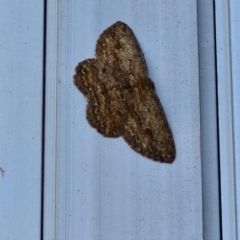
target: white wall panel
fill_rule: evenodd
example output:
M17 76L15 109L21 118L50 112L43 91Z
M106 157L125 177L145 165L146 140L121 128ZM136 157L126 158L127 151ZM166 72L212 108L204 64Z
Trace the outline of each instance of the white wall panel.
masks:
M240 17L239 13L240 9L240 2L235 0L230 2L230 7L231 37L230 35L231 43L231 52L232 60L231 58L232 68L232 97L233 117L234 139L234 155L235 161L234 172L235 178L236 196L235 200L236 206L235 204L236 209L235 209L237 217L235 218L237 230L237 236L236 240L240 238L240 119L240 97L239 93L240 87L240 48L239 44L240 38Z
M196 1L150 1L116 1L70 1L60 1L58 7L52 2L48 3L52 10L48 15L48 26L47 79L46 154L46 167L52 165L51 171L46 171L47 187L45 194L45 207L51 210L50 215L45 210L45 238L68 239L136 239L202 239L202 192L200 138L200 117L198 65L197 24ZM94 57L95 44L100 32L118 20L127 23L133 30L139 41L148 65L149 75L155 83L156 89L164 108L174 136L177 150L177 158L172 165L156 163L137 154L127 145L123 139L111 139L103 137L90 127L85 118L86 100L74 86L72 77L77 63L87 58ZM48 197L51 191L52 199ZM52 225L54 230L48 227Z
M199 57L199 66L201 106L201 152L202 170L203 192L203 234L205 240L212 240L221 239L221 221L220 217L221 205L220 199L219 166L218 143L218 128L217 105L217 86L215 45L214 6L214 1L200 0L198 3L198 15Z
M239 135L240 131L239 124L239 89L240 85L239 72L240 55L239 40L239 29L240 25L239 20L239 14L240 6L239 1L229 1L223 0L216 3L216 28L217 50L217 62L218 84L219 129L220 143L221 183L222 228L223 235L223 239L239 239L240 235L239 230L239 216L240 218L239 209L240 196L239 193L240 186L239 179L240 179L239 174L240 167L239 162L239 151L240 147L239 142Z
M42 113L43 59L43 1L0 1L0 8L0 93L0 167L5 171L3 179L0 175L0 239L23 240L27 240L40 239L41 194L41 177Z

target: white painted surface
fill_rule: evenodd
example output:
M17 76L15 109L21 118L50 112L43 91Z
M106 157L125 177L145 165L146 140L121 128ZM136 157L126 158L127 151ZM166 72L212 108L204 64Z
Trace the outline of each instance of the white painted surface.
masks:
M199 122L197 89L196 21L195 2L170 2L148 5L143 1L136 3L96 3L91 1L79 3L71 2L62 2L48 1L47 88L45 159L45 208L44 239L53 239L55 235L61 239L78 239L79 235L87 238L118 239L180 239L201 239L201 196L199 156L200 150L198 144L192 143L192 139L199 142ZM7 2L1 3L0 12L0 42L1 99L0 104L1 115L0 122L1 135L0 142L0 166L5 172L4 178L0 178L0 239L39 239L40 235L41 118L42 105L42 34L43 12L42 5L28 2L20 5L16 0L15 5ZM172 128L177 146L178 155L175 164L168 166L152 162L136 154L120 139L104 139L90 128L85 119L85 100L72 84L73 69L79 61L93 56L95 42L102 30L117 20L123 20L132 27L143 49L149 69L149 75L155 82L156 88ZM239 3L233 0L229 5L227 1L216 1L217 44L219 100L222 215L223 239L236 239L240 235L237 219L239 219L239 132L239 64ZM212 43L206 43L198 49L202 52L209 52L200 64L200 80L213 79L212 63L208 56L212 54ZM211 181L213 199L206 195L206 188L203 189L204 199L209 199L209 219L217 219L217 208L210 208L215 200L217 182ZM208 219L204 224L204 238L209 239L218 233L218 224ZM204 181L208 183L209 175L216 177L213 160L209 169L203 168ZM213 83L201 82L200 89L214 90ZM208 144L202 151L203 160L211 149ZM214 145L214 134L210 134L208 143ZM209 102L208 108L203 111L205 115L212 106L214 102ZM210 123L209 129L214 128L214 121ZM205 117L201 124L206 127ZM211 33L211 27L208 22L207 27ZM212 149L211 157L216 157Z
M42 123L42 75L43 71L42 67L43 39L43 2L39 1L1 1L0 4L0 76L0 145L0 167L5 171L3 179L0 175L0 239L7 240L27 240L40 239L40 235L41 171L41 145Z
M240 178L239 173L240 169L239 156L240 151L239 138L240 131L239 118L240 114L239 107L239 95L240 79L239 75L240 53L239 43L240 35L239 31L240 23L239 15L240 5L239 1L229 1L223 0L216 3L216 28L217 50L217 56L218 88L219 126L220 146L221 180L222 222L223 239L228 239L237 240L240 236L240 225L239 221L240 213L239 209L240 195Z
M44 159L45 159L44 166L44 211L43 234L43 239L46 240L51 239L55 239L55 227L56 189L56 159L57 159L55 146L57 141L56 135L57 123L57 117L56 113L59 106L56 99L57 91L57 50L58 46L57 21L58 21L57 14L57 8L59 1L47 1L47 36L46 43L47 41L46 72L46 91L45 122Z
M54 200L45 196L46 209L51 209L52 216L45 210L45 226L55 226L54 230L46 227L45 238L68 239L105 239L202 239L202 198L200 150L200 120L198 67L197 23L196 1L189 0L179 1L145 1L91 1L61 1L57 9L53 3L49 3L53 11L48 13L48 21L56 25L49 27L55 34L48 32L48 43L58 48L48 48L47 54L47 89L47 123L46 139L49 139L46 149L46 167L51 164L53 177L56 173L56 180L51 176L51 171L46 171L48 181L46 193L52 189L56 200L56 211L54 212ZM164 108L173 133L177 149L177 157L175 162L171 165L157 163L149 160L135 153L121 138L117 139L104 138L89 126L85 118L86 101L82 95L73 85L72 77L77 63L87 58L93 57L96 40L101 32L118 20L127 23L133 30L139 41L147 62L150 77L155 82L156 90ZM54 93L54 83L58 87Z
M204 240L214 240L221 239L221 223L220 214L221 208L220 204L219 179L219 167L218 144L218 128L217 124L218 120L217 115L217 83L216 74L215 51L214 13L214 6L212 1L202 0L198 2L198 12L199 58L199 66L201 107L201 152L202 170L203 192L203 230Z
M232 60L231 58L232 68L232 87L233 117L234 139L234 155L235 161L234 165L235 184L236 190L235 205L236 209L235 210L237 215L235 220L237 229L237 239L240 239L240 119L240 97L239 93L240 85L240 47L239 43L240 39L240 17L239 13L240 9L240 2L235 0L230 2L230 7L231 37L230 35L231 43L231 54Z

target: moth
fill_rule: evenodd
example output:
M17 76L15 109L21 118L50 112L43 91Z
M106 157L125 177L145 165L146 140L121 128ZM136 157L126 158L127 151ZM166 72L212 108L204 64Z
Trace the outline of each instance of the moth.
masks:
M74 78L74 83L79 90L84 94L88 101L86 113L89 124L105 137L110 137L114 138L122 136L133 150L150 159L166 163L171 163L175 160L176 152L173 136L160 101L155 91L154 83L148 76L147 66L139 44L133 32L128 25L122 22L118 21L108 28L102 33L97 41L96 48L96 58L86 59L78 64Z

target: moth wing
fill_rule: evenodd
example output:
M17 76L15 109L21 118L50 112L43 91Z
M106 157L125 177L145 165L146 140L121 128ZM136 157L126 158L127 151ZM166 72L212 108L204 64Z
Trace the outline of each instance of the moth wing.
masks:
M112 66L112 67L120 69L126 73L141 77L147 77L148 74L147 67L144 57L139 44L132 30L124 23L119 21L114 24L105 30L100 36L97 42L96 49L96 57L102 61L106 62Z
M87 119L90 125L96 129L100 133L107 137L119 137L118 131L115 126L114 119L109 110L109 100L104 86L99 79L98 74L99 73L98 64L96 59L89 59L82 62L80 62L76 68L76 73L74 76L74 82L77 88L86 96L88 101L87 110Z
M172 163L176 155L175 146L171 130L167 121L164 111L158 98L154 91L145 91L141 93L141 101L136 100L133 107L128 116L128 118L124 127L124 131L123 136L127 143L137 152L143 155L156 161L164 162L168 163Z
M95 65L96 59L88 59L79 63L75 70L74 81L75 86L79 89L80 93L81 92L88 98L93 95L94 95L94 90L92 89L93 79L95 79L96 73L97 69L96 71Z

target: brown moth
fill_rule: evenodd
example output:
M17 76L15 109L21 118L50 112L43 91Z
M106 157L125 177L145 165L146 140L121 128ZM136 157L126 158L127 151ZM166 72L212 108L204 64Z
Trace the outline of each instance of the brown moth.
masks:
M146 157L160 162L171 163L174 161L176 154L175 146L172 134L162 106L156 94L153 81L148 78L147 66L142 52L138 42L132 30L124 22L116 22L102 33L97 41L96 50L96 58L88 59L80 62L76 68L76 73L74 76L74 82L76 86L86 97L88 101L87 110L87 119L90 125L105 137L123 137L132 149Z

